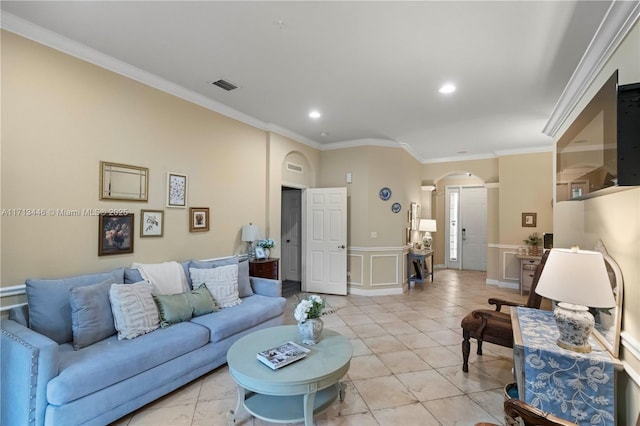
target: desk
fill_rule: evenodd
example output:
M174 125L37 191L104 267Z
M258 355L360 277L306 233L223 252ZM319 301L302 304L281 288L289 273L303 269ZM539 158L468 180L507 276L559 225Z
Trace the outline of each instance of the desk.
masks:
M595 338L591 337L592 353L579 353L560 348L556 343L558 332L552 312L529 308L511 307L511 316L514 339L514 366L520 399L533 406L567 420L580 424L591 424L593 419L595 424L615 425L615 383L616 371L623 368L620 361L612 357L598 342Z
M411 289L412 285L419 284L424 288L424 283L426 278L430 277L432 283L434 278L433 261L434 250L410 250L407 256L407 271L408 289ZM431 268L427 263L427 258L431 258Z

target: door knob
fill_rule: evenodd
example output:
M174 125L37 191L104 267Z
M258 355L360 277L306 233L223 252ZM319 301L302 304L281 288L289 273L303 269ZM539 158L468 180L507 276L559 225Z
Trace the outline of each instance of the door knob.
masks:
M286 243L290 243L290 240L288 239L287 238Z
M345 245L341 245L339 246L338 247L338 248L343 249L347 248L346 247Z

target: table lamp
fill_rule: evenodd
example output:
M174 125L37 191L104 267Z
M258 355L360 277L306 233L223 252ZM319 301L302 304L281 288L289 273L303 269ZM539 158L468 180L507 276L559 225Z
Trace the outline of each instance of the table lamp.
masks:
M594 318L587 307L600 308L609 308L615 306L615 300L602 254L598 252L582 250L575 246L570 249L552 249L540 276L535 292L558 303L553 313L559 333L557 344L562 348L584 353L591 352L589 338L594 327Z
M436 224L436 220L432 219L420 219L419 226L419 231L424 232L423 239L423 244L425 248L430 249L432 248L432 237L430 232L437 232Z
M255 255L253 247L253 242L261 238L260 231L259 227L251 223L248 225L244 225L242 228L242 235L241 237L242 241L247 243L247 252L249 256L254 259Z

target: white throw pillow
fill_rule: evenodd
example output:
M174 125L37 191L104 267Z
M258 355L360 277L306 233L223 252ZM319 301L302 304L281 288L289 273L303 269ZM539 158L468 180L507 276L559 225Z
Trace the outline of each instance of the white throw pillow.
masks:
M132 284L112 284L109 294L115 327L118 332L118 339L132 339L157 329L160 325L160 320L157 306L154 301L152 295L153 285L145 281Z
M234 306L239 304L243 301L239 298L238 283L238 264L223 266L208 269L202 269L190 268L189 270L194 289L199 287L202 284L206 284L207 288L211 294L217 306L223 308Z

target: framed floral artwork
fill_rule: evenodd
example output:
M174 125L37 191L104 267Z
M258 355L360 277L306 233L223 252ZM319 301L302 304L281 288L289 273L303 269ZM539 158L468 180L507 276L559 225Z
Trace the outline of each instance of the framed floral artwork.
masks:
M209 208L195 207L190 207L190 232L200 232L209 231Z
M133 253L134 245L134 213L122 215L103 214L99 216L98 256L111 255Z
M188 180L187 175L171 172L167 173L167 207L186 208L187 202L187 187Z
M164 210L141 210L140 231L140 237L163 237L164 219Z

